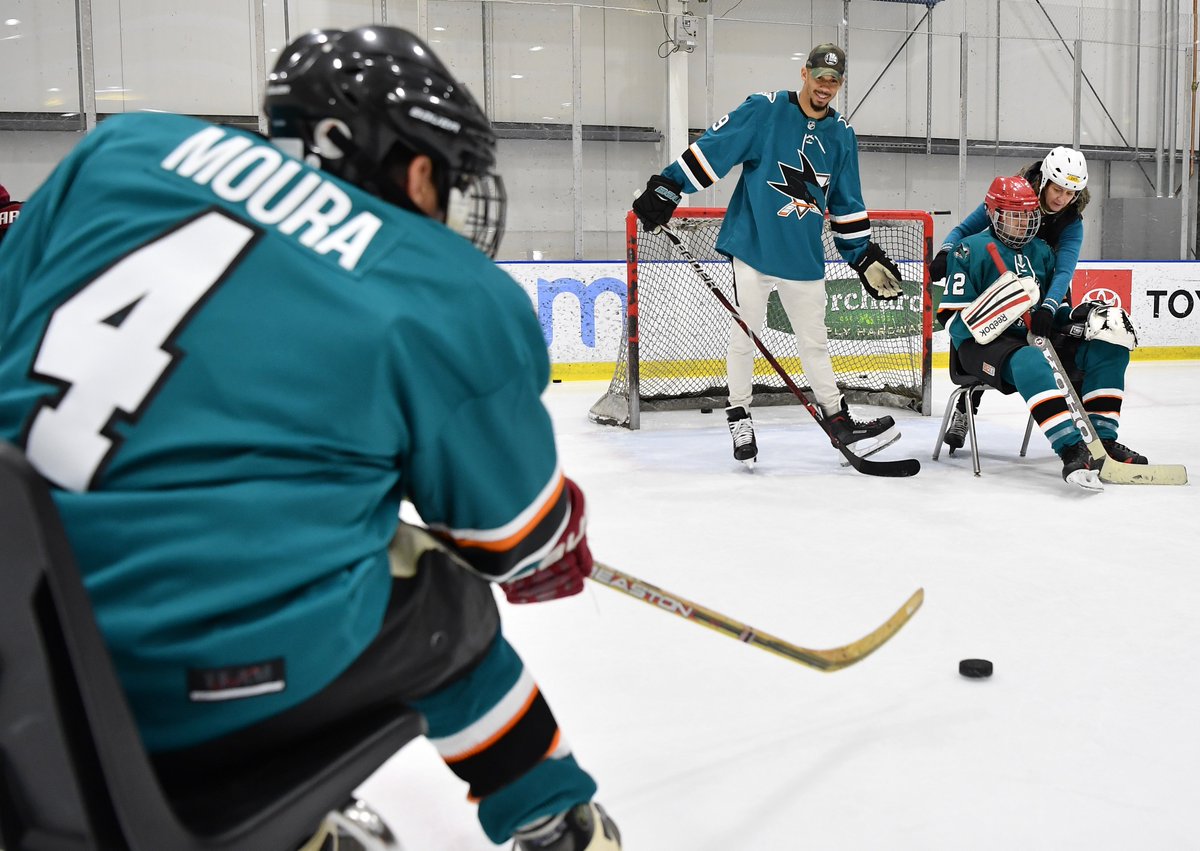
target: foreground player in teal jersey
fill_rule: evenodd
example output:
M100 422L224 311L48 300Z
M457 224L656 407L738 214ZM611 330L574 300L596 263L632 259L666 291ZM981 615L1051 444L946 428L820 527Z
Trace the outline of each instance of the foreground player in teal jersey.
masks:
M747 326L757 334L764 324L770 290L776 289L793 328L803 368L832 433L857 455L871 455L900 437L890 415L866 422L854 421L835 382L826 326L825 258L822 237L825 214L829 214L835 245L874 298L888 301L900 297L899 270L871 238L871 226L860 188L857 139L852 128L831 104L842 84L846 68L846 54L834 44L822 44L812 49L802 73L803 88L750 95L737 109L720 119L659 175L654 175L632 207L647 230L666 224L684 194L709 188L739 163L743 170L729 202L716 249L733 260L734 302ZM736 459L752 464L758 452L750 413L755 346L736 321L731 322L727 361L729 396L726 412Z
M550 376L547 350L527 295L490 260L502 232L505 205L492 128L476 103L421 41L404 30L379 27L309 33L287 48L271 76L265 107L272 138L308 161L292 158L259 136L179 116L147 113L115 117L86 137L27 204L0 256L0 437L18 444L51 483L95 609L146 742L166 785L217 782L244 761L260 763L369 707L408 704L424 714L430 740L468 788L488 838L527 849L619 849L617 830L592 799L596 783L578 765L538 687L502 634L490 582L499 583L512 602L537 602L578 592L591 569L582 492L560 469L550 419L539 398ZM405 496L437 538L396 523Z
M996 177L984 199L990 222L988 230L962 239L948 257L941 311L946 311L952 351L962 370L1007 393L1020 392L1047 439L1063 462L1063 479L1089 489L1101 489L1095 464L1069 412L1066 399L1042 353L1028 342L1029 330L1022 315L1031 308L1036 318L1054 277L1055 259L1049 244L1036 236L1040 222L1038 197L1023 177ZM1129 354L1136 345L1136 336L1127 316L1118 308L1090 301L1072 309L1069 298L1052 313L1049 330L1034 329L1034 334L1049 336L1071 376L1092 425L1112 459L1127 463L1147 464L1146 458L1116 442ZM988 250L989 243L995 243L1008 272L1001 276ZM1021 300L1018 309L1005 311L1002 306Z

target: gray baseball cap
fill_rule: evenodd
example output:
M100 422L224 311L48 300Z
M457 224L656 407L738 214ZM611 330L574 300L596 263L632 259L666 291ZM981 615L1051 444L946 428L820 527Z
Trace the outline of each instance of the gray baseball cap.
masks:
M844 51L834 43L822 43L813 48L808 57L806 66L815 77L832 76L839 81L843 79L845 72L846 57Z

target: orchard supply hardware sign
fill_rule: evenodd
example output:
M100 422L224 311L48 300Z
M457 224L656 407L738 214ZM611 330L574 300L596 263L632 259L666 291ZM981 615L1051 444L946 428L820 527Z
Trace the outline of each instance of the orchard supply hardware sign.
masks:
M624 262L518 262L498 264L524 288L538 317L557 378L609 378L625 332L626 270ZM1200 262L1080 262L1072 285L1073 301L1098 300L1120 305L1130 313L1138 330L1141 354L1168 357L1200 357ZM868 297L856 279L828 280L827 322L834 337L867 338L915 332L893 321L883 328L870 322L870 314L860 310ZM787 319L773 294L768 311L768 323L779 330L788 330ZM915 284L906 284L903 298L914 304L919 297ZM947 336L942 331L935 335L935 351L947 352Z

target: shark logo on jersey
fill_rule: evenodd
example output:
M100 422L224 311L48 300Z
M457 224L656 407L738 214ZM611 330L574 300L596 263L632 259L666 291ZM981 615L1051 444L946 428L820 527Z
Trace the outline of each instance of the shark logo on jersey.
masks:
M1024 276L1031 277L1037 280L1036 275L1030 260L1020 253L1014 253L1014 257L1015 273L1019 276Z
M810 210L819 214L823 212L824 189L828 185L830 174L816 172L811 162L802 151L798 151L801 164L800 168L780 162L777 163L783 178L783 183L768 181L768 185L787 197L789 201L778 212L779 217L787 217L794 211L801 220ZM822 202L818 202L811 191L810 186L818 190L821 194Z

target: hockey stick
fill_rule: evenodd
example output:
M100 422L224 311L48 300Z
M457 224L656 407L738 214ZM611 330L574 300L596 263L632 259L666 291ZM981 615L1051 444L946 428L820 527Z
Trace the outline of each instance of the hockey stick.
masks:
M594 581L660 609L800 664L824 672L836 671L857 663L878 649L895 635L922 605L924 597L923 588L919 588L887 621L869 634L843 646L822 650L810 649L798 646L670 593L600 562L595 562L590 577Z
M1101 440L1092 427L1081 400L1049 339L1034 335L1031 330L1028 335L1028 341L1040 351L1051 369L1057 387L1064 393L1068 409L1077 428L1093 459L1100 462L1099 477L1102 482L1117 484L1137 484L1182 485L1187 483L1186 469L1183 465L1167 464L1126 464L1113 460L1108 454ZM987 249L999 273L1004 274L1007 268L994 242L988 242Z
M829 437L832 443L845 457L850 465L860 472L869 475L885 477L906 477L915 475L920 469L920 462L914 458L892 461L873 461L856 455L832 434L824 418L800 388L795 383L759 338L740 317L735 307L670 226L663 225L660 229L667 237L677 252L689 265L709 290L732 316L738 325L749 337L788 388L800 401Z

